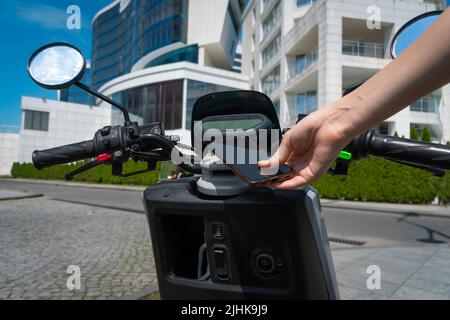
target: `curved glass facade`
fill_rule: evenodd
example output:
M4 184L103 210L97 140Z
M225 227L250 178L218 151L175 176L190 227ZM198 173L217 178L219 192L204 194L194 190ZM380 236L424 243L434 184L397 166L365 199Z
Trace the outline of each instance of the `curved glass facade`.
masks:
M107 82L119 76L130 72L133 65L142 57L155 50L175 42L181 42L186 43L187 37L187 18L188 0L132 0L120 13L120 2L98 16L93 23L92 70L92 86L97 89Z
M174 50L164 54L149 62L145 67L146 68L152 67L160 65L184 61L195 63L198 63L198 45L193 45Z

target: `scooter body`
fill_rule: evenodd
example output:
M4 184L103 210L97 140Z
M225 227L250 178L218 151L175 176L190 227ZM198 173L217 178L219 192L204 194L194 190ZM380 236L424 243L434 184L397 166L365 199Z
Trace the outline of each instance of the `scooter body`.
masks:
M318 195L314 189L309 187L290 191L275 190L267 187L250 188L245 192L237 195L222 197L205 195L199 192L197 186L197 178L186 178L149 187L144 191L143 198L150 229L160 293L162 299L267 299L339 299L339 293L326 230ZM207 280L199 278L200 248L204 242L210 276Z

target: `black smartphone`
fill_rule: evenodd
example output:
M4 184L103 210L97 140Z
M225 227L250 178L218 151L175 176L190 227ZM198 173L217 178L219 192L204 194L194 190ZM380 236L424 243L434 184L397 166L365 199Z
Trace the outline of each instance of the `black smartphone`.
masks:
M248 183L253 186L258 186L281 181L286 180L292 177L295 173L292 168L285 164L280 165L276 174L269 175L265 175L261 174L261 168L256 164L227 164L234 172L242 178Z
M234 148L234 156L229 159L223 154L215 154L220 158L221 158L226 165L231 168L232 171L243 179L252 186L257 186L264 185L289 179L295 175L295 172L292 168L285 164L279 165L277 172L272 174L263 174L265 170L261 171L261 167L256 163L259 160L258 153L254 154L252 162L249 149ZM239 159L238 153L239 151L243 153Z

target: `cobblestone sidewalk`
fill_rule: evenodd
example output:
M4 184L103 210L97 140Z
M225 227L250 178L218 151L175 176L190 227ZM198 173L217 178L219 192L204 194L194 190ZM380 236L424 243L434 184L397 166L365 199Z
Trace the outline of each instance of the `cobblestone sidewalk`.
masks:
M0 299L115 299L125 295L133 294L144 288L156 286L156 278L147 221L145 215L49 200L44 198L0 202ZM65 272L70 265L79 266L81 274L81 290L68 290L66 284L70 274Z

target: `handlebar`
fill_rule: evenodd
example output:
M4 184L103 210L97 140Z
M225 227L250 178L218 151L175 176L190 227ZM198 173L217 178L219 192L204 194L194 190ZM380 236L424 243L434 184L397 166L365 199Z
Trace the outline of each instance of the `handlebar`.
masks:
M407 139L374 134L371 138L369 153L373 155L397 161L408 163L420 164L432 167L446 170L450 170L450 147L443 145L418 141Z
M93 140L88 140L82 142L66 145L50 149L39 151L35 150L32 155L32 161L34 165L37 169L41 169L47 167L58 164L62 164L92 158L98 155L98 152L95 144Z
M367 132L357 137L349 144L348 149L353 155L354 159L358 159L366 156L371 155L398 162L418 167L427 167L437 169L450 170L450 146L413 140L404 138L400 138L378 134L373 129Z

